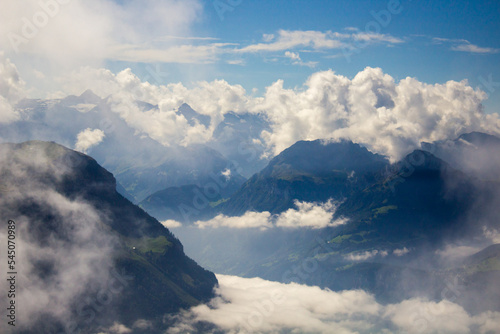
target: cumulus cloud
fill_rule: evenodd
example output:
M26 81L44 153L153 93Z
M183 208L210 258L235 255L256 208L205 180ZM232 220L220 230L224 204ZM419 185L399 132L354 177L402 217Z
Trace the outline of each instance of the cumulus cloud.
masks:
M469 86L467 81L450 81L444 84L425 84L413 78L406 78L397 83L393 78L378 68L367 68L360 72L351 80L332 71L316 72L307 80L304 90L285 89L281 80L268 87L264 97L256 108L266 111L273 130L261 134L271 151L270 155L275 155L299 140L311 140L320 138L335 140L342 138L363 144L370 150L390 157L394 160L400 158L419 146L421 141L432 141L451 138L456 138L459 134L476 130L500 134L500 120L497 114L485 115L482 111L482 101L486 98L486 94Z
M486 333L490 330L498 332L497 324L500 316L498 312L487 312L474 316L470 315L460 306L448 301L433 302L421 299L409 299L397 304L383 305L378 303L373 296L361 290L351 290L339 292L294 283L286 284L264 280L259 278L242 278L233 276L217 275L219 286L216 290L217 296L208 304L194 307L177 318L176 324L169 329L167 333L197 332L197 323L206 322L216 325L217 329L213 331L222 330L228 333L276 333L285 331L305 333L438 333L467 333L471 332Z
M93 129L88 128L77 134L77 140L75 145L75 149L84 153L86 153L88 149L101 143L105 136L104 132L99 129Z
M207 227L216 228L222 227L237 228L259 228L263 230L270 228L276 227L292 229L297 228L307 228L318 229L328 227L333 227L348 223L346 218L332 219L339 204L330 200L324 203L301 202L296 200L295 203L296 208L291 208L277 215L271 215L268 211L260 212L247 211L243 216L229 217L221 214L210 220L206 221L199 221L194 224L202 229Z
M347 260L352 261L365 261L369 259L373 258L376 256L384 257L388 255L388 252L384 250L385 251L377 250L373 250L371 251L367 251L356 253L352 253L345 256L343 257Z
M348 220L344 217L333 221L333 216L338 206L339 205L331 200L327 202L319 204L308 202L301 202L297 200L295 202L296 209L291 208L286 211L279 214L276 220L276 226L280 227L291 228L307 227L315 229L329 227L333 227L345 224Z

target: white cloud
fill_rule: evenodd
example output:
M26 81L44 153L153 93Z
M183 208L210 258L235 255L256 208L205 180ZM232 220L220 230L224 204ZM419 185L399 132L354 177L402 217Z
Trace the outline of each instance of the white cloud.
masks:
M207 321L230 333L275 333L286 329L304 333L353 333L370 326L363 320L353 320L357 318L369 318L378 314L380 307L372 296L362 291L355 291L335 292L293 283L289 284L268 281L258 278L241 278L233 276L217 275L219 286L215 292L221 297L216 297L207 305L201 305L193 308L180 319L179 325L171 328L167 333L179 333L198 321Z
M431 142L437 140L455 138L463 132L482 131L500 134L500 120L497 114L486 115L482 111L481 102L486 98L486 94L469 86L467 81L450 81L444 84L425 84L413 78L407 78L398 82L378 68L367 68L360 72L351 80L332 71L316 72L308 79L303 90L283 88L284 82L280 80L268 87L264 96L254 108L266 112L271 123L272 130L261 135L270 149L270 155L275 155L299 140L312 140L320 138L336 140L342 138L363 144L372 151L386 155L396 160L420 146L421 141Z
M402 256L409 253L411 251L407 248L405 247L401 249L395 249L393 250L393 254L397 256Z
M404 40L394 37L390 35L378 33L368 32L360 32L352 35L351 35L354 40L361 41L368 43L376 43L385 42L391 44L397 44L404 43Z
M143 330L151 329L153 328L153 324L152 321L147 320L143 319L138 319L140 320L136 320L132 326L134 328L140 329Z
M29 0L22 3L10 1L5 5L0 16L2 22L0 42L6 47L17 52L32 53L60 60L65 63L72 59L119 59L123 54L116 53L116 47L143 49L146 54L153 49L162 52L176 45L177 41L173 39L159 39L164 36L183 36L190 32L191 25L196 21L202 10L202 4L196 0L179 1L175 0L152 0L140 5L134 2L117 2L109 0L79 0L65 1L49 0L45 1ZM164 43L152 48L148 43L158 42L160 40ZM166 55L167 59L173 56Z
M216 80L212 82L199 82L190 90L180 83L156 86L147 82L143 82L129 69L124 70L115 75L111 71L103 69L82 68L78 71L72 72L71 75L60 79L66 90L59 95L78 94L89 88L99 93L101 97L111 96L108 102L110 109L126 121L128 125L142 134L145 134L167 147L173 144L187 145L195 143L206 143L210 138L215 128L223 118L223 114L233 110L248 110L249 97L247 97L245 89L239 85L231 85L223 80ZM185 117L176 111L183 103L187 103L198 113L211 116L212 122L208 127L202 124L190 124ZM135 103L138 99L159 107L148 110L143 110Z
M285 54L285 56L293 60L300 60L300 57L298 53L294 52L286 51Z
M499 312L487 312L474 316L470 315L460 306L448 301L433 302L421 299L409 299L397 304L383 305L378 303L373 296L361 290L350 290L338 292L294 283L286 284L264 280L259 278L242 278L233 276L217 275L219 286L215 291L217 296L206 305L200 305L182 313L177 319L177 323L166 332L170 334L189 332L196 332L196 323L207 322L216 325L217 329L229 333L277 333L281 332L314 333L466 333L474 332L485 333L489 331L498 332Z
M331 71L316 72L308 78L303 88L285 89L283 80L279 80L268 87L261 98L247 93L242 86L230 84L223 80L197 83L193 88L188 88L180 83L158 86L143 82L128 69L115 75L107 70L86 68L73 73L61 82L65 88L64 94L78 94L89 88L105 97L112 94L110 101L112 111L116 112L134 129L165 145L203 143L210 139L214 130L228 111L262 113L269 119L271 130L263 132L260 139L267 147L267 155L274 156L300 140L326 139L331 140L348 139L364 145L373 152L389 156L394 161L420 147L422 141L429 142L454 138L465 132L480 131L500 135L500 120L498 114L484 114L482 104L487 96L483 91L471 87L467 81L449 81L443 84L425 84L414 78L406 78L398 82L378 68L368 67L351 79ZM191 124L175 110L183 103L188 103L194 110L211 117L211 124L207 127L201 124ZM141 100L160 107L144 112L135 104L134 100Z
M161 224L167 228L177 228L182 226L182 224L181 223L174 220L165 220L167 221L162 221Z
M420 299L409 299L395 305L391 305L387 306L385 315L395 324L406 333L466 333L470 333L473 322L469 314L460 306L449 301L444 300L439 302L427 301Z
M476 45L467 43L465 44L458 45L452 47L451 50L456 51L467 52L471 53L486 54L498 53L500 50L498 49L486 47L480 47Z
M447 245L444 249L438 250L436 252L440 257L447 261L452 261L460 259L474 254L480 251L482 248L478 247L466 246L451 245Z
M297 30L293 31L287 30L279 30L276 37L275 35L265 34L263 36L264 43L260 43L246 46L236 50L236 52L245 53L268 52L284 51L299 48L308 48L314 50L350 49L359 47L359 41L365 42L364 46L378 43L397 44L405 42L398 38L385 34L355 31L351 33L343 33L328 31L324 32L311 30L307 31Z
M100 334L127 334L132 332L132 330L124 325L116 322L114 324L103 332L99 333Z
M222 174L226 180L229 180L231 177L231 170L228 168L227 168L221 172L221 176Z
M209 227L214 228L227 227L240 229L243 228L259 228L263 230L273 227L270 221L271 215L269 212L257 212L247 211L243 216L235 217L230 217L223 215L219 215L212 219L208 221L199 221L194 224L202 229Z
M3 52L0 52L0 123L9 123L19 119L19 114L14 109L14 105L24 96L25 92L24 88L25 84L20 77L16 67L8 58L4 57Z
M327 202L319 204L308 202L301 202L296 200L295 203L296 209L291 208L286 211L279 214L276 220L276 226L280 227L291 228L307 227L315 229L338 226L347 223L347 219L343 218L333 221L333 216L338 206L339 205L331 200Z
M229 217L221 214L210 220L206 221L199 221L194 224L202 229L207 227L214 228L224 227L235 228L259 228L262 230L275 227L286 228L307 228L318 229L328 227L335 227L347 223L348 220L344 218L333 220L334 213L339 205L331 200L324 203L301 202L296 200L295 203L296 208L291 208L277 215L271 215L268 211L260 212L247 211L243 216L233 217Z
M463 39L457 39L437 38L437 37L432 39L435 44L442 44L444 43L451 44L450 50L462 52L465 52L479 54L494 54L500 52L500 49L493 48L489 47L481 47L471 43L467 40Z
M495 229L488 229L487 227L483 227L483 233L485 237L495 244L500 243L500 232Z
M313 61L307 62L303 62L299 54L299 53L287 51L285 53L285 57L289 58L292 60L292 64L302 66L314 67L316 66L318 62L311 62Z
M50 94L51 90L61 88L52 79L82 66L101 67L108 61L195 63L209 63L217 59L220 50L224 44L213 42L209 39L192 38L192 27L201 16L204 7L200 0L152 0L139 4L135 1L93 0L27 0L22 2L16 1L3 1L0 13L0 44L8 56L16 59L16 63L29 83L34 85L33 92L38 95ZM35 71L44 68L44 78L40 79Z
M75 146L75 150L82 151L80 152L86 153L88 149L101 143L105 136L104 132L99 129L93 129L88 128L78 133L76 142Z
M238 52L246 53L251 52L274 51L283 51L289 49L293 49L297 47L310 47L314 49L320 49L324 48L328 49L339 48L344 45L339 40L333 39L335 34L330 32L310 31L297 31L279 30L278 35L275 39L271 38L270 40L269 35L263 36L266 43L262 43L251 45L249 45L238 50Z
M352 253L345 256L343 257L347 260L352 261L365 261L374 257L378 255L379 256L384 257L388 255L388 252L384 250L385 251L377 250L374 250L370 251L366 251L358 253Z

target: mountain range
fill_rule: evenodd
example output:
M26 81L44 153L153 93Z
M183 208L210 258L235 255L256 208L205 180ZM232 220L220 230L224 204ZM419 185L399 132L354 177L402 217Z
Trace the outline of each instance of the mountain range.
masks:
M288 213L301 214L300 210L293 211L297 201L320 204L332 199L339 203L331 219L348 221L338 226L313 229L278 227L265 229L225 227L200 229L192 225L184 226L175 230L184 242L190 254L206 267L216 272L251 277L256 276L283 282L293 281L338 290L361 288L372 292L385 301L400 300L425 293L431 298L437 298L447 275L458 272L472 286L476 286L476 270L465 270L466 264L442 263L440 250L448 245L474 242L477 247L486 247L491 241L486 239L483 231L500 229L499 221L492 217L497 208L499 183L490 177L483 179L476 176L482 172L479 168L474 173L458 164L442 160L427 150L416 150L392 165L383 157L370 152L358 144L346 141L332 143L313 141L296 143L276 157L260 172L254 175L226 201L215 204L213 216L245 219L245 212L270 212L272 224ZM498 276L498 268L494 264L481 272L481 280L492 281ZM496 138L485 134L462 135L458 142L471 138L489 138L487 143L496 143ZM489 295L484 298L499 307ZM474 142L479 151L482 142ZM450 270L460 264L462 269Z
M103 137L99 145L87 148L86 153L90 154L104 167L114 174L119 184L119 191L134 202L139 202L157 191L163 190L169 187L196 184L202 187L214 179L221 180L224 186L219 189L221 196L228 197L247 179L239 173L254 173L248 169L248 157L255 159L255 164L259 167L260 155L255 146L251 148L236 148L230 160L212 147L223 147L217 136L211 141L205 144L177 145L179 144L163 145L133 127L119 114L112 111L113 100L109 97L102 99L89 90L78 96L69 96L62 99L47 100L27 99L20 101L16 107L20 117L18 121L8 124L0 124L0 141L5 142L21 142L31 140L53 141L68 147L75 147L78 134L88 129L96 129L102 131ZM185 104L179 107L175 112L180 116L185 117L187 121L206 125L210 125L210 117L198 113ZM228 141L239 142L244 133L231 128L233 123L220 123L221 132L220 141ZM157 110L158 106L136 101L137 107L144 112ZM253 118L257 125L260 118Z
M477 132L462 134L455 139L422 144L420 148L393 162L359 144L346 140L299 141L269 160L259 137L270 126L263 115L227 112L219 123L183 104L174 112L190 124L213 128L213 138L205 144L165 145L134 128L109 107L112 100L87 92L57 100L22 100L18 106L22 120L7 125L0 125L1 140L24 143L1 145L0 214L3 220L16 220L21 228L20 245L29 250L23 258L25 281L32 283L26 293L39 293L44 304L27 307L31 322L25 333L34 333L33 327L48 332L62 330L68 319L76 319L75 325L86 330L104 330L116 321L139 333L148 333L149 328L166 328L180 310L209 301L218 282L212 272L318 286L336 291L362 289L372 293L379 302L391 303L417 297L440 300L446 292L469 311L500 311L500 292L493 288L500 277L499 223L500 193L499 165L500 138ZM92 302L106 290L101 283L113 280L117 273L128 279L123 290L109 301L109 307L92 308ZM79 134L87 129L101 129L105 135L99 143L83 150L89 155L70 150L50 140L73 148ZM142 112L159 111L158 106L136 101ZM44 291L54 292L63 287L60 299L50 302ZM55 312L48 311L55 304L65 306ZM73 266L67 257L80 261ZM75 119L69 126L65 117Z

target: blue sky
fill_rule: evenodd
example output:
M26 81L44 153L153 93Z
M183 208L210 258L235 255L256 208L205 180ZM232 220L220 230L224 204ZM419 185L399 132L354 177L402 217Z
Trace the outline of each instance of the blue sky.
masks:
M197 64L187 64L152 62L155 66L119 61L108 62L108 66L115 71L131 66L141 77L151 81L182 81L186 84L198 80L224 79L233 84L240 84L249 91L253 88L258 88L260 92L277 79L284 79L286 87L301 86L308 76L317 71L331 69L340 74L351 77L368 66L381 68L397 80L410 76L428 83L442 83L447 81L468 79L471 85L482 89L491 96L485 104L487 113L500 110L500 84L496 85L500 80L500 1L357 1L239 0L203 1L203 7L190 29L189 36L209 38L182 42L196 45L229 44L218 48L225 50L236 50L261 43L271 44L278 39L280 31L352 34L361 33L376 33L395 40L387 42L373 41L361 44L348 38L330 38L346 43L355 48L349 58L345 56L346 49L342 47L314 47L302 44L279 47L273 51L239 52L223 52L207 63ZM274 35L275 39L269 42L264 41L266 36ZM153 67L157 73L155 80L150 73ZM388 18L389 8L392 12Z

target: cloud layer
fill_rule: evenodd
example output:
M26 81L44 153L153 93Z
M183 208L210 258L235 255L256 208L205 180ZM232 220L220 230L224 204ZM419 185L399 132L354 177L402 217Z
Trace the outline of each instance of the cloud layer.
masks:
M228 333L277 333L283 331L306 333L461 333L499 333L496 325L500 319L500 312L487 312L474 316L467 313L461 306L445 300L437 302L417 298L406 300L398 304L384 305L378 303L373 296L361 290L354 290L338 292L294 283L286 284L264 280L259 278L242 278L233 276L217 275L219 286L216 290L217 296L207 305L200 305L182 314L177 320L177 324L168 330L169 334L188 332L196 332L196 325L200 322L211 323Z

